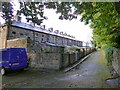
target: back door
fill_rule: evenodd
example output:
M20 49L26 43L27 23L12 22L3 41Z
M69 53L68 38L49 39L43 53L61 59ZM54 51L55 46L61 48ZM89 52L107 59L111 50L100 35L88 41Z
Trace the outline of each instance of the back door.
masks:
M7 49L1 49L0 52L0 67L9 68L9 62L8 57L8 53Z

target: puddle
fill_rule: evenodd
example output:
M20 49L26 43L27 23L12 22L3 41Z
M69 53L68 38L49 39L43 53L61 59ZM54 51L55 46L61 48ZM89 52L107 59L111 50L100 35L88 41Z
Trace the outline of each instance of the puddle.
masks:
M120 87L120 76L119 78L112 79L108 79L107 78L106 83L110 85L115 85Z
M80 76L84 76L80 74L75 74L73 75L67 76L67 77L55 78L55 79L64 81L65 80L69 80L78 78Z

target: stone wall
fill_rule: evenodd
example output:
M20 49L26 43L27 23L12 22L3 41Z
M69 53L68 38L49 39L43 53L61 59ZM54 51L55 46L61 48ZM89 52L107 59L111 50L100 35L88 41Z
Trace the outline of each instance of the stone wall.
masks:
M115 50L113 53L113 58L112 65L116 72L120 75L120 50Z
M0 48L10 48L19 47L26 48L28 56L28 58L30 62L30 67L35 68L42 68L46 69L59 70L74 64L74 63L78 61L85 56L90 53L91 49L89 47L88 49L84 48L77 48L75 49L73 53L65 52L65 48L68 44L71 47L75 45L82 46L82 42L80 41L73 40L66 38L65 38L55 35L48 34L35 31L26 29L25 28L13 27L11 25L10 30L7 30L7 26L3 26L1 27L0 28ZM43 43L40 42L44 41L47 41L48 39L49 36L49 42L61 45L63 45L62 47L60 46L49 46Z
M26 48L28 56L29 62L30 60L30 65L28 65L32 68L47 69L55 70L59 70L74 64L75 63L88 54L93 49L89 48L76 48L76 49L73 47L74 48L69 51L71 52L71 50L75 51L71 53L68 52L65 52L65 47L55 46L49 46L44 44L40 44L32 41L31 39L21 38L17 38L19 39L12 39L7 41L7 47L10 48L17 47L21 47Z
M62 53L64 52L64 48L62 47L54 46L50 46L43 44L43 45L38 43L34 43L30 40L29 42L28 40L27 49L28 55L30 62L30 67L34 68L49 69L55 70L59 70L61 69L62 59Z
M94 51L96 50L92 48L80 48L72 49L75 51L71 53L71 50L69 54L69 52L66 52L66 48L64 48L64 52L62 58L63 58L61 62L62 62L61 68L64 68L72 65L80 60L87 55L93 52Z
M60 67L61 61L60 63L61 59L61 54L59 53L29 53L30 59L30 63L31 61L30 66L31 67L36 68L47 69L58 70L62 67Z
M72 39L67 38L56 35L51 34L43 32L37 31L32 30L28 28L27 30L27 28L23 28L12 26L11 26L9 31L8 34L8 39L23 38L29 38L35 42L43 43L44 42L48 42L56 44L65 46L66 45L70 46L74 45L77 46L82 47L82 43L83 42Z
M8 40L12 39L21 38L28 38L28 37L32 40L34 40L33 31L30 31L29 29L29 31L25 29L14 27L10 27L10 29L8 33ZM39 37L40 37L40 36L39 35Z
M49 69L56 70L60 70L62 62L61 63L62 57L62 53L64 52L64 48L62 47L53 46L41 45L37 43L32 42L25 38L19 38L15 39L7 40L7 48L11 48L18 47L26 48L27 50L28 58L30 62L30 67L35 68Z

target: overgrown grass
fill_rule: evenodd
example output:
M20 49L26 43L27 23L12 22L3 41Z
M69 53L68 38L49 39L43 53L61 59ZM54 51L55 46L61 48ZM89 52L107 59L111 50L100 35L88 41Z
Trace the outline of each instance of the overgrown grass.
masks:
M105 57L107 61L107 64L112 64L113 58L113 52L117 50L117 48L109 46L106 46L104 49L105 53Z

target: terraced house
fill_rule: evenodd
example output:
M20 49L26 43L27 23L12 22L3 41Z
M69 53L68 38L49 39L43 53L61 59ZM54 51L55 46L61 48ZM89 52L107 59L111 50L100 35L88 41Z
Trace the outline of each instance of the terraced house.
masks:
M76 48L82 47L82 41L80 41L76 40L74 36L68 35L67 33L61 32L58 30L53 30L53 28L46 29L45 26L46 25L40 26L34 26L30 24L24 23L20 21L14 21L12 25L10 26L9 30L7 29L5 25L1 26L1 38L4 43L3 42L2 48L22 47L26 48L28 55L30 63L30 67L38 68L42 68L49 69L59 70L62 68L64 68L76 62L81 58L87 54L91 52L92 49L80 48L82 49L76 50L72 50L72 52L71 54L67 53L65 53L65 47L69 47L71 46L78 47Z
M8 39L21 38L27 38L31 39L31 40L36 42L37 43L42 44L40 43L45 43L54 44L59 46L63 46L67 45L70 46L74 45L80 47L82 46L82 42L75 39L76 38L70 35L65 34L67 33L59 32L59 30L54 30L53 32L53 28L45 29L45 26L41 27L32 26L32 25L21 22L14 22L11 26L9 31L8 34Z

